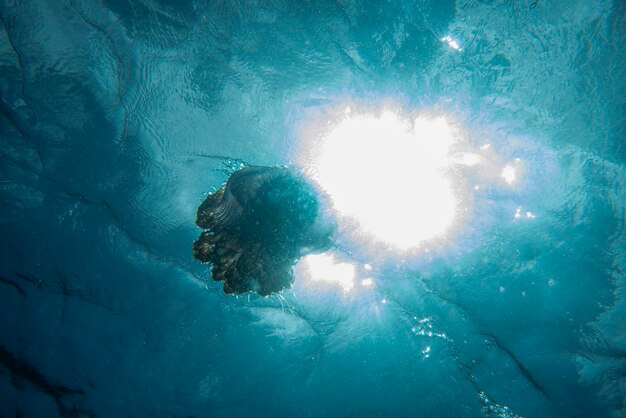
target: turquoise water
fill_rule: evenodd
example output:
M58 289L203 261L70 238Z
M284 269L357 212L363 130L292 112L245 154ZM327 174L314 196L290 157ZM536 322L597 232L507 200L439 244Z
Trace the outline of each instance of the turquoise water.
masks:
M192 1L180 3L168 0L2 1L0 5L0 376L0 417L486 417L626 417L626 225L625 4L621 1L580 0L424 1ZM201 231L194 225L196 206L240 164L290 165L308 172L304 150L315 149L327 123L351 110L392 108L411 115L433 109L454 121L464 142L456 151L479 158L477 166L455 165L451 172L466 209L443 239L408 253L385 249L349 227L340 230L334 255L357 268L353 289L309 281L298 269L293 289L268 297L223 295L220 284L210 281L209 268L192 259L191 244ZM390 218L397 212L394 165L372 162L371 169L390 186L371 188L372 199L385 202ZM347 172L358 166L357 150L344 158Z

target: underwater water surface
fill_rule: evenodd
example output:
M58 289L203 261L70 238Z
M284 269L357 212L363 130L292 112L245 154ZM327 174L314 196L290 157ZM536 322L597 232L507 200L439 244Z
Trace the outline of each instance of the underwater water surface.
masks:
M625 2L618 0L270 1L76 0L0 0L0 417L626 417L626 131ZM292 288L263 298L255 293L227 296L210 275L210 266L193 259L192 244L201 231L194 223L198 205L235 171L247 165L288 166L308 177L331 202L325 214L338 224L336 240L329 251L300 259Z

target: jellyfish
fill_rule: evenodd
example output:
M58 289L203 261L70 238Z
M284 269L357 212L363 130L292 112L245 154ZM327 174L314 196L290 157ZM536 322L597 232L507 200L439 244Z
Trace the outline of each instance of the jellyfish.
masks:
M293 267L299 258L309 253L325 251L331 247L336 225L326 216L324 195L317 190L294 168L253 166L234 172L222 187L208 195L197 209L196 224L204 230L193 244L194 257L204 263L210 263L212 280L224 282L223 289L226 294L241 294L253 291L264 297L291 287L294 281Z

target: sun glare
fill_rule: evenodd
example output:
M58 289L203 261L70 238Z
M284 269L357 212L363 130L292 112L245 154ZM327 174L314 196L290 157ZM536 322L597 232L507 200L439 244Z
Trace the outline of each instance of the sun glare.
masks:
M458 203L451 180L448 176L453 161L451 150L457 139L453 128L445 117L419 116L411 120L390 111L377 115L359 115L347 111L345 118L330 128L322 137L313 161L315 179L331 198L333 204L338 213L356 221L364 231L391 246L404 250L417 247L423 242L443 234L454 222L457 211Z

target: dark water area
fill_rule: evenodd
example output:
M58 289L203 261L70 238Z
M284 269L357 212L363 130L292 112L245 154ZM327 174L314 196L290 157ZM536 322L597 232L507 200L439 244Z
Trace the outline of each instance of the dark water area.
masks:
M624 1L592 0L322 1L0 0L0 417L626 417L626 29ZM340 224L333 249L316 259L303 258L294 268L294 287L271 295L228 295L211 279L210 266L193 258L192 245L201 231L195 224L197 206L235 171L245 166L289 166L320 182L336 206L325 214ZM393 229L418 243L410 252L380 242ZM403 151L401 130L430 141L418 153ZM434 229L449 200L453 222L443 233ZM345 135L332 128L353 120L357 135ZM335 179L355 181L349 188L333 183ZM432 128L429 120L454 122ZM343 154L331 154L345 140ZM455 142L444 143L449 130Z

